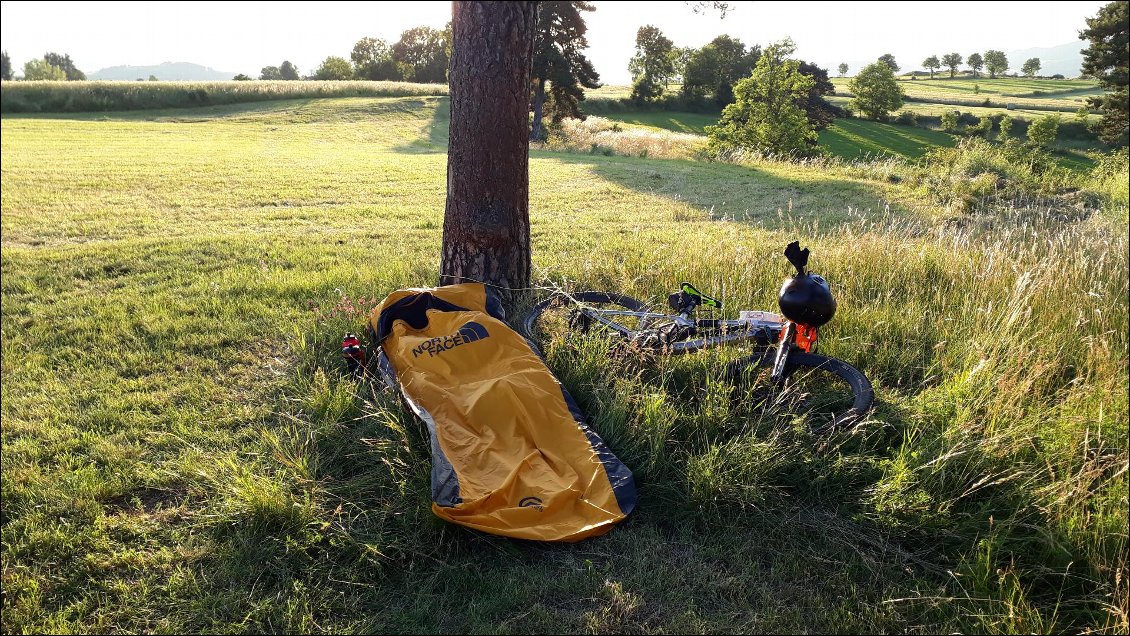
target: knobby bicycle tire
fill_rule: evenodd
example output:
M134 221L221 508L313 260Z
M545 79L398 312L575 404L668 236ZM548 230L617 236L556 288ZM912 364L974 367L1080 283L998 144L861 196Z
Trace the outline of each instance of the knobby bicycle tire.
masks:
M813 430L817 432L851 428L861 420L872 408L875 398L872 384L862 372L844 361L818 354L795 351L789 353L786 369L785 385L799 370L806 369L830 373L842 380L852 389L852 407L835 416L830 425L814 426ZM740 382L750 367L762 367L771 368L774 361L775 349L765 349L755 354L733 361L726 367L724 377L733 382Z

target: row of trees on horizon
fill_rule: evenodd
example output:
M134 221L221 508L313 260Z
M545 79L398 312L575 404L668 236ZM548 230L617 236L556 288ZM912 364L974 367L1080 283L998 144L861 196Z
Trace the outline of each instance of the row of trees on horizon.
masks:
M406 30L392 46L382 39L366 37L356 43L351 53L351 62L336 56L329 56L311 75L303 76L291 61L261 69L259 80L300 80L304 79L341 80L355 79L444 83L449 62L451 37L449 24L443 31L423 26ZM720 36L702 48L677 47L654 26L646 25L637 32L637 54L628 65L634 82L643 75L653 82L640 87L648 92L660 81L665 87L674 81L688 87L685 94L703 96L710 91L715 74L732 75L752 70L761 49L755 45L746 50L740 40L727 35ZM984 67L993 79L1009 69L1008 57L1001 51L989 50L983 55L975 52L965 59L958 53L927 57L922 64L932 79L935 71L948 67L952 79L964 61L975 78ZM67 55L50 52L24 65L24 80L80 81L88 79ZM558 3L546 2L548 12L564 16L572 27L554 30L566 33L572 28L572 46L576 47L576 20L568 20L569 14L595 9L576 7L571 11L551 6ZM1034 77L1041 67L1040 58L1029 58L1020 70L1025 76ZM5 51L0 61L3 80L13 80L10 58ZM880 57L896 74L901 70L892 54L886 54ZM837 69L841 78L847 75L849 66L842 62ZM249 80L254 78L240 73L232 79Z
M922 63L922 67L928 71L932 80L936 71L942 68L948 68L951 78L955 77L960 66L965 63L973 77L979 77L980 72L983 68L990 73L990 78L996 78L998 74L1004 76L1010 67L1010 63L1005 53L998 50L988 50L983 54L975 52L963 59L962 55L956 52L943 55L940 59L937 55L928 56ZM1028 77L1035 77L1041 68L1041 59L1034 57L1029 59L1022 65L1021 72ZM888 65L895 74L901 70L893 55L888 53L880 56L879 60ZM842 63L837 66L840 77L845 77L850 68L846 63ZM1057 78L1062 79L1063 75Z

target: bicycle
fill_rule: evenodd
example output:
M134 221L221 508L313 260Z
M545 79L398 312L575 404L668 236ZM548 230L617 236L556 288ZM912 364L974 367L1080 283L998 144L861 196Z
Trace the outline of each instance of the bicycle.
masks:
M708 348L753 342L754 352L726 365L722 378L737 385L753 382L763 366L768 370L773 403L795 400L793 406L807 406L811 428L818 432L850 428L869 412L874 402L873 386L864 374L846 362L817 353L818 329L832 319L837 305L824 278L806 272L809 250L794 242L785 249L785 255L798 272L783 283L778 301L783 315L764 311L741 311L737 320L713 318L713 311L722 311L722 302L699 291L694 285L685 282L668 297L668 305L675 313L653 312L640 300L615 292L589 291L570 294L559 291L533 307L519 324L526 338L539 345L538 331L552 332L556 329L584 333L599 331L637 350L673 354L683 354ZM709 317L696 317L699 308L712 310ZM553 313L564 309L563 317Z

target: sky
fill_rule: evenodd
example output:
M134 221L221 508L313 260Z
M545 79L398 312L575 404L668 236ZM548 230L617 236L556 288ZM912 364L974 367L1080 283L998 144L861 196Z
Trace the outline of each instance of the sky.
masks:
M263 67L291 60L303 74L311 73L328 55L348 57L354 43L365 36L395 41L404 30L421 24L441 29L451 16L451 2L54 2L0 1L0 46L8 52L18 76L24 63L49 51L70 55L76 66L88 74L108 66L192 62L220 70L257 76ZM1006 51L1076 42L1085 17L1093 16L1105 1L988 2L731 2L732 10L721 20L716 11L696 15L688 2L629 2L595 0L596 12L586 14L590 58L605 84L629 84L628 61L633 54L636 29L645 24L655 25L679 46L701 46L724 32L749 44L766 44L789 36L797 43L797 56L833 70L844 61L854 70L885 53L892 53L904 70L916 69L926 56L956 51L963 55L992 48Z

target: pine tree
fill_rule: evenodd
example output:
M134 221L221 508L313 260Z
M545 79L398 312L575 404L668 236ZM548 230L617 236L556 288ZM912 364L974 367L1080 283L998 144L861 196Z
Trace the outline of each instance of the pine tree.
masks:
M582 0L539 2L539 15L534 44L534 56L531 75L534 92L532 106L534 114L530 138L536 140L542 138L542 117L548 99L552 121L557 122L567 117L583 118L579 104L584 98L584 88L595 88L599 86L599 76L592 64L582 52L588 45L585 35L587 28L581 12L596 10L590 3Z
M505 301L530 284L530 248L528 154L528 127L530 75L538 3L456 0L453 4L453 30L450 81L451 120L448 153L448 187L443 229L440 284L476 281L497 286Z
M1107 91L1105 95L1089 98L1090 105L1103 110L1103 119L1100 128L1100 135L1106 143L1123 145L1127 143L1127 133L1130 129L1128 81L1130 62L1127 57L1128 42L1130 42L1130 3L1120 0L1108 4L1101 8L1096 16L1086 20L1088 28L1080 33L1080 39L1088 40L1089 46L1084 52L1083 71L1099 80L1101 86Z

